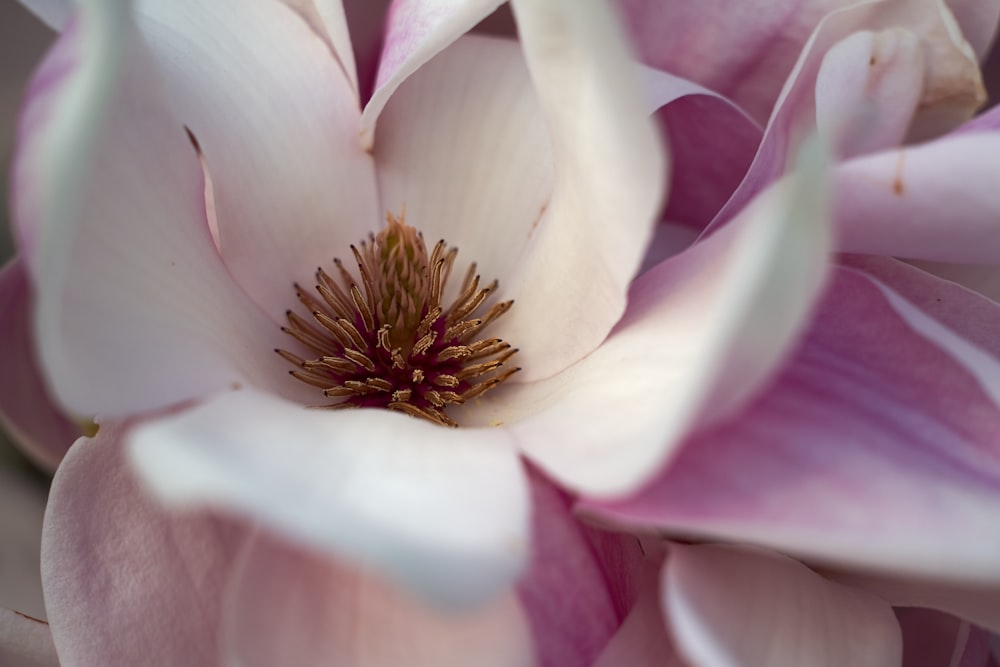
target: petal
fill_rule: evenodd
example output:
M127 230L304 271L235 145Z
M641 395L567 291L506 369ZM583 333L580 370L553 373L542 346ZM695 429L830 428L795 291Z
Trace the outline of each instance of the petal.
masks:
M596 661L593 667L617 667L625 665L632 667L685 667L668 634L663 610L660 604L659 575L660 563L648 562L644 569L640 592L634 606L618 631Z
M9 609L0 608L0 663L12 667L58 667L59 663L48 624L39 620Z
M747 111L760 123L766 121L785 79L792 70L800 51L820 19L837 7L853 4L852 0L820 0L798 1L754 0L735 3L721 0L693 3L640 0L618 0L643 61L657 68L690 79L731 99Z
M712 224L718 225L731 218L764 187L785 172L787 162L799 138L808 134L817 122L817 113L829 115L837 113L817 109L816 103L838 101L837 94L817 94L817 77L826 55L832 47L857 31L902 28L910 30L918 37L923 54L924 76L921 82L919 111L910 128L910 139L925 139L956 127L969 117L985 99L981 76L971 50L961 37L947 8L938 0L888 0L874 3L861 3L833 12L820 22L803 51L778 100L768 122L759 150L743 182ZM835 59L843 57L853 50L842 47ZM853 129L864 128L864 123L853 123Z
M531 472L533 521L532 556L527 570L518 585L519 596L531 623L540 664L545 667L590 667L620 625L632 603L642 570L643 557L638 541L630 536L599 532L580 523L572 513L570 498L536 472Z
M386 19L385 34L373 95L364 108L361 124L362 143L369 148L374 144L375 125L384 106L402 82L461 35L469 30L502 4L501 0L393 0Z
M673 166L669 190L670 196L664 218L670 221L685 223L700 229L708 224L737 187L751 162L762 135L760 126L732 101L694 83L659 70L643 68L643 80L653 109L658 109L657 118L670 147Z
M897 146L903 142L919 102L924 74L924 55L917 35L907 29L896 27L877 32L859 31L832 46L823 58L816 79L816 120L818 129L831 145L837 146L836 154L844 158Z
M354 50L348 25L348 19L343 0L283 0L284 3L299 13L309 26L326 44L330 48L347 80L358 96L359 83Z
M620 495L636 488L670 458L682 437L696 421L717 419L740 406L768 377L801 326L824 279L828 237L821 158L812 154L801 174L769 190L727 228L640 276L633 287L628 312L613 334L590 356L551 379L500 390L488 413L493 421L509 424L527 456L562 483L589 494Z
M891 308L917 333L933 343L975 378L986 394L991 397L996 405L1000 406L1000 350L996 335L1000 327L1000 308L995 304L977 295L896 260L888 258L862 257L845 258L845 264L863 272L883 294Z
M959 25L964 36L974 50L978 59L982 61L988 53L995 39L1000 18L1000 2L996 0L947 0L947 4Z
M407 223L419 228L430 245L441 239L460 250L454 273L460 280L468 263L475 262L486 283L498 278L505 297L509 297L506 283L525 247L530 243L552 190L552 162L545 126L517 43L479 36L463 37L413 74L390 99L380 119L379 138L375 148L381 202L387 212L398 214L404 211ZM502 319L515 317L520 305Z
M356 90L325 42L289 6L269 0L221 0L208 5L198 0L146 3L136 19L163 75L168 100L178 120L194 133L211 174L220 231L220 248L226 264L242 287L277 322L295 301L293 282L311 284L316 267L325 264L382 224L382 214L377 208L373 161L358 143L359 113Z
M1000 166L1000 132L960 133L926 144L854 159L841 165L835 173L835 196L839 234L839 246L842 251L964 263L996 263L1000 258L1000 230L995 223L1000 211L1000 203L995 195L996 182L995 175Z
M524 614L512 592L482 608L455 614L429 608L374 574L313 554L298 551L276 540L261 535L251 544L238 565L230 587L225 632L229 656L247 667L348 665L352 667L387 667L405 664L414 666L527 667L534 664L531 638Z
M0 270L0 344L0 368L5 369L0 379L0 420L4 429L35 463L48 470L54 470L71 444L80 434L80 429L54 401L38 366L35 344L30 327L31 314L30 289L23 260L16 257Z
M210 504L259 520L275 531L312 547L359 560L443 604L475 604L497 594L519 575L527 555L528 499L524 475L509 435L498 429L449 429L386 410L309 410L251 390L227 393L185 412L138 426L131 436L133 460L159 497L173 505Z
M64 33L34 78L21 123L14 178L15 218L21 229L21 248L35 284L35 324L41 360L59 400L74 413L120 415L158 407L244 381L298 390L278 357L270 352L285 336L241 293L218 256L207 226L202 170L181 125L171 116L158 90L155 70L128 20L127 3L92 2L81 5L79 19Z
M54 639L61 655L79 665L197 664L214 666L219 651L218 634L224 584L243 532L235 526L202 514L175 515L165 512L142 492L127 467L121 440L124 430L120 425L102 424L95 439L81 440L70 451L54 477L43 533L42 572L48 613Z
M997 446L1000 412L968 371L903 320L870 278L841 269L803 344L772 387L742 417L690 439L672 465L642 492L620 503L589 504L589 510L631 526L761 544L819 562L853 568L981 586L1000 584L996 564L1000 547L994 520L1000 510L1000 450Z
M839 667L843 665L881 667L900 663L902 648L899 628L890 607L869 595L826 581L806 567L787 558L763 552L717 546L688 546L672 545L662 576L663 602L679 652L690 661L703 667L796 667L803 665Z
M46 618L39 568L42 522L46 498L44 486L36 480L7 467L0 467L0 534L3 538L0 548L0 606L15 609L36 618L42 619Z
M504 338L524 346L522 382L551 376L595 349L624 311L628 286L639 267L652 232L666 181L665 158L617 21L606 6L596 1L560 0L556 2L512 4L528 67L549 132L555 175L554 189L530 246L526 247L508 285L518 304L500 330Z

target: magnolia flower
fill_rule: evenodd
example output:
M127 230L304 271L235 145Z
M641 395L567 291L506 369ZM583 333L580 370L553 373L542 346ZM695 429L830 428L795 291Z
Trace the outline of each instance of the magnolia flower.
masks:
M72 414L97 417L99 432L76 442L59 464L47 511L41 567L52 637L62 659L80 664L197 663L236 659L244 664L335 660L346 652L364 664L413 663L509 664L590 662L630 606L595 583L582 611L572 608L590 547L582 537L565 550L543 549L539 526L581 535L559 492L526 471L527 460L569 490L599 498L630 493L656 474L685 432L739 409L767 379L804 320L826 273L827 223L821 160L807 151L801 172L760 193L717 233L632 280L646 252L667 183L664 151L615 17L599 2L514 3L519 42L464 34L499 3L392 3L371 98L356 73L368 71L340 4L320 2L139 3L132 22L128 2L91 2L30 4L62 33L28 90L20 128L13 192L20 259L3 274L21 305L31 282L36 350L57 402ZM28 404L5 401L8 420L57 460L37 412L48 404L41 383ZM26 323L11 320L4 335L23 335ZM623 553L635 540L615 537L613 552ZM603 620L566 626L576 613ZM460 622L447 610L472 609ZM590 580L608 579L595 563Z

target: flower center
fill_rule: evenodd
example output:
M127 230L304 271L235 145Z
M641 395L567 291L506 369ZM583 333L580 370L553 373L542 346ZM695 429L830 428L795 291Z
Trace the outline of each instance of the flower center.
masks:
M513 300L488 305L499 284L495 281L483 288L474 262L467 270L457 297L446 309L441 302L458 251L439 240L429 255L421 233L390 213L384 230L351 248L360 276L359 282L339 259L334 259L337 278L317 268L315 294L295 285L298 300L311 312L311 320L288 310L284 331L317 356L307 359L285 350L275 351L297 367L289 373L304 382L319 388L332 402L319 408L379 407L402 412L446 426L459 425L445 413L449 406L465 403L502 383L521 368L502 368L517 350L501 339L481 337L484 329L511 308Z

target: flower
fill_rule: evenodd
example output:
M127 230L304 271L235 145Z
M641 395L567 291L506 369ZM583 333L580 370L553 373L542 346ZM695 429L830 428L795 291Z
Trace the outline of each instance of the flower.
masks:
M61 654L99 664L136 662L151 653L182 663L219 653L267 657L268 649L308 646L311 659L329 657L303 640L371 624L380 609L407 609L398 638L424 637L427 650L502 636L507 653L470 652L488 659L523 661L527 632L546 616L509 590L513 580L545 580L538 562L529 567L529 480L521 454L570 489L602 497L631 491L655 474L683 434L706 415L736 409L765 381L804 319L826 273L826 217L820 160L806 156L802 172L761 194L716 235L631 282L645 251L665 183L662 152L615 22L601 3L513 3L521 42L459 36L495 8L496 3L393 3L373 94L364 105L351 47L344 13L323 3L140 3L133 26L126 3L94 2L49 18L63 33L34 79L22 117L14 187L20 265L32 279L38 355L58 401L74 414L97 415L100 432L75 444L60 463L47 512L42 561L53 638ZM464 427L453 430L394 410L311 410L321 393L288 374L288 362L310 361L281 326L309 336L285 311L321 298L302 296L323 269L404 209L406 221L432 240L442 238L499 283L498 298L517 302L487 333L516 345L522 371L469 405L445 413ZM435 625L432 611L405 601L415 592L426 602L477 609L483 631L418 632ZM320 594L353 586L373 591L374 607L357 610L346 597ZM375 337L351 349L375 365L372 356L407 346ZM127 456L161 503L198 512L169 513L143 496L125 463ZM259 630L272 618L330 618L332 626L303 624ZM264 607L258 601L291 589L306 591ZM376 302L351 300L362 320ZM162 600L170 602L153 624L147 614ZM372 244L394 245L392 227ZM534 525L552 519L534 506Z

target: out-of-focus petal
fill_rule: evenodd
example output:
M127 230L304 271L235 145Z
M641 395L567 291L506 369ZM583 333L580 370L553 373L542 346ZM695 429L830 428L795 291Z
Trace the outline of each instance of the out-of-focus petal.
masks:
M500 390L488 407L491 420L509 425L527 455L562 483L590 494L619 495L635 489L668 460L694 420L715 420L737 408L769 375L802 324L825 277L828 234L821 158L817 154L804 163L802 175L782 182L760 198L726 229L642 275L633 285L627 313L615 331L590 356L551 379Z
M220 234L220 249L228 268L249 296L278 323L295 300L294 283L312 284L317 266L328 265L333 257L349 252L349 245L382 227L384 215L377 207L373 161L358 143L360 111L351 82L328 47L296 12L275 0L176 0L141 4L136 19L162 73L168 102L178 120L194 133L211 174Z
M511 294L506 281L521 254L534 237L552 191L552 158L545 126L520 50L515 42L470 35L459 40L420 69L398 88L381 116L375 154L382 208L397 215L405 210L406 222L421 230L429 246L441 239L460 250L452 280L460 280L468 263L475 261L485 283L498 278L502 297L520 299L520 294ZM548 354L551 343L543 340L513 343L536 355ZM497 325L507 325L506 319L538 316L517 304ZM527 285L555 302L563 298L558 290ZM551 338L558 339L564 335L554 331Z
M0 606L14 609L39 619L46 617L39 569L43 513L45 509L46 495L41 485L16 474L14 470L0 467L0 535L4 536L0 544Z
M634 599L642 572L642 553L637 539L627 535L602 534L581 524L572 513L572 499L533 470L531 474L533 523L531 560L518 585L519 596L530 620L540 665L544 667L590 667L620 625Z
M718 546L674 546L670 549L662 579L663 602L678 652L699 667L797 667L807 664L816 667L882 667L899 664L902 652L900 632L891 608L873 596L827 581L798 562L775 554Z
M374 91L363 112L360 131L362 143L369 148L375 143L375 126L384 106L399 85L424 64L491 13L501 4L502 0L393 0L386 19L385 34Z
M743 182L712 223L714 227L732 218L761 190L783 174L798 142L815 128L818 102L836 100L836 95L816 95L817 76L827 54L832 47L859 30L875 31L894 28L909 29L918 38L923 56L924 72L917 115L909 126L910 139L922 139L946 132L968 119L985 98L981 76L971 49L958 32L953 18L940 0L885 0L881 2L859 3L831 13L817 26L788 79L770 117L759 149Z
M920 99L924 72L924 57L917 35L910 30L896 27L877 32L859 31L832 46L823 58L816 79L816 120L818 128L839 157L844 158L900 145L904 140Z
M48 470L54 470L71 444L80 434L80 428L55 404L38 365L35 344L31 329L30 287L22 259L14 258L0 272L0 332L0 366L3 370L0 380L0 421L4 429L36 464Z
M666 182L665 157L622 33L614 14L600 0L560 0L549 3L512 3L527 64L545 120L554 162L555 186L531 242L521 256L506 288L519 297L515 309L501 325L505 338L526 345L519 382L549 377L593 350L603 340L624 311L628 286L639 267L656 220ZM537 342L545 344L544 353L538 354Z
M903 644L903 660L902 667L955 667L956 650L961 651L969 637L969 624L951 615L932 609L903 607L895 610L902 634Z
M761 127L732 101L699 85L671 74L650 68L643 68L643 81L652 109L658 109L657 118L670 147L672 164L668 206L663 216L666 220L690 225L699 229L708 224L737 187L751 162L762 135Z
M302 384L287 376L287 365L271 351L286 337L239 289L218 256L207 226L202 169L181 125L173 118L158 88L156 72L129 19L128 2L81 3L78 19L60 38L32 82L21 121L13 191L22 252L35 286L35 326L40 358L60 402L78 414L123 415L162 406L247 381L297 392Z
M1000 503L1000 455L996 435L1000 428L1000 411L971 375L947 353L911 328L867 277L841 269L803 344L773 386L738 419L690 439L670 467L637 496L618 503L590 504L589 510L630 526L756 543L824 563L985 587L1000 584L996 563L1000 555L1000 536L995 529Z
M637 600L617 632L594 663L594 667L618 667L627 665L631 667L686 667L679 656L669 636L661 602L659 579L660 563L649 562L644 566L641 586Z
M969 42L980 62L985 58L994 42L1000 19L1000 0L946 0L947 5L954 16L965 38Z
M0 663L8 667L59 667L59 662L48 624L40 620L9 609L0 608Z
M373 409L334 411L310 410L252 390L227 393L185 412L140 425L131 436L133 461L160 497L171 505L212 505L259 520L273 530L315 548L360 560L443 605L477 604L509 586L522 570L528 553L528 489L511 437L500 429L448 429L395 412Z
M224 587L243 529L202 514L172 515L160 508L141 490L127 465L121 439L124 429L118 425L102 424L96 438L79 441L69 452L54 477L43 533L42 572L46 604L54 641L69 665L217 665L220 656L219 631Z
M250 545L236 567L227 598L225 636L227 657L246 667L273 667L277 665L313 666L392 667L405 664L417 667L529 667L535 663L530 631L523 612L514 594L510 592L481 608L454 613L431 608L372 573L313 554L299 551L261 533Z
M996 174L1000 166L1000 132L959 133L927 144L857 158L841 164L835 172L835 199L840 248L844 251L931 260L970 263L1000 263L1000 227L995 223L1000 215L1000 200L996 195Z

